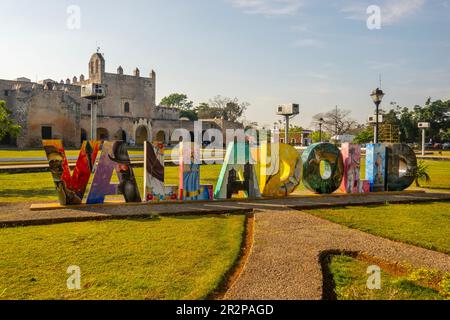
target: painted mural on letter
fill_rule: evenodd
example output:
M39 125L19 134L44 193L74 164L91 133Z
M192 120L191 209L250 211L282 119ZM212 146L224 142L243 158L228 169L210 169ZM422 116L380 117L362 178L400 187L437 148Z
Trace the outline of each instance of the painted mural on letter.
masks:
M360 161L361 157L361 148L359 145L347 143L342 144L341 152L343 157L344 163L344 173L343 180L341 186L341 191L347 193L360 193L360 185L359 187L361 165Z
M261 194L255 168L254 164L252 164L252 157L248 143L232 143L229 144L222 169L220 174L214 194L214 199L230 199L233 197L251 198L252 199L261 197Z
M89 204L100 204L105 202L105 196L122 194L126 202L141 202L141 198L134 173L131 167L131 162L126 145L123 141L112 141L114 142L105 141L102 148L102 152L94 178L91 187L87 202ZM119 184L110 183L114 170L119 178Z
M58 194L58 198L61 205L68 205L81 204L92 172L94 167L101 143L98 141L84 141L82 145L76 165L72 176L63 145L62 140L43 140L43 145L49 164L52 175L56 188Z
M343 158L341 152L335 145L328 143L312 144L302 155L303 167L303 184L310 190L319 194L331 194L339 188L342 182L344 170ZM321 165L322 161L325 169L323 175L321 173Z
M385 191L386 176L386 146L382 144L368 144L366 147L366 179L369 180L371 187L371 192L381 192Z

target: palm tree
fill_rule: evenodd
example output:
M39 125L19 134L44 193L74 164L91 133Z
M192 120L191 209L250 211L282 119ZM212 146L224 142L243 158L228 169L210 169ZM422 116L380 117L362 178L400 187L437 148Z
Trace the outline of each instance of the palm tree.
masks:
M421 187L420 185L420 181L423 180L427 183L429 183L431 182L431 178L428 172L429 167L426 165L424 161L419 161L418 163L416 172L415 177L415 182L417 187Z

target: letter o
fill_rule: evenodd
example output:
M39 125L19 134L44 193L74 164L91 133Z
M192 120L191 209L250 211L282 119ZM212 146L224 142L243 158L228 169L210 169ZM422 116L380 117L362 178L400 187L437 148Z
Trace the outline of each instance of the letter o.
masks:
M312 144L302 155L303 169L303 182L306 188L318 194L330 194L339 189L343 179L344 167L343 157L339 149L335 145L328 143ZM325 166L325 171L324 176L322 176L320 170L321 162L324 162Z

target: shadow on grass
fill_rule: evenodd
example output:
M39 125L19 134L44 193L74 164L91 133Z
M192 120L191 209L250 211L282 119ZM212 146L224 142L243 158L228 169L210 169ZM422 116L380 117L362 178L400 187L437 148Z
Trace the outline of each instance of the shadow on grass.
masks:
M432 186L422 186L422 188L432 190L450 190L450 186L444 186L434 185Z
M333 301L338 299L335 291L336 285L333 275L330 269L330 265L334 256L338 256L342 255L353 258L357 258L359 254L358 252L337 250L329 250L320 253L319 260L322 272L323 277L322 298L324 300L329 300Z
M320 210L335 211L339 211L339 212L345 209L351 209L356 207L354 206L349 206L341 205L343 206L338 206L332 207L322 208L307 210L301 210L304 211L313 211ZM365 208L373 209L386 207L389 206L389 203L384 203L382 204L374 204L360 205L363 206Z
M53 188L43 188L39 189L29 190L7 189L3 189L0 193L0 198L8 198L6 197L15 198L36 198L51 197L55 198L55 189Z

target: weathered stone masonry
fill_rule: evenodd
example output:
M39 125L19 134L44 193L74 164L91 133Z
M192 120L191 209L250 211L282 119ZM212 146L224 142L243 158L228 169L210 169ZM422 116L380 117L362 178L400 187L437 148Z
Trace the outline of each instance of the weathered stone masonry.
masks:
M156 105L156 74L153 70L148 77L141 77L140 70L136 68L132 75L124 75L122 66L118 68L116 73L107 73L105 58L99 53L94 53L89 62L89 80L83 75L62 81L58 83L50 79L40 81L36 83L24 78L13 80L0 80L0 100L5 100L8 106L13 112L14 119L21 125L22 129L21 133L13 143L19 148L40 147L42 138L63 139L66 147L79 147L82 140L90 139L90 101L80 98L81 85L92 83L101 83L107 86L107 97L99 102L98 112L97 135L99 139L114 139L141 144L146 140L158 140L168 144L174 130L182 128L192 131L194 127L192 122L181 119L177 109ZM205 121L205 127L210 128L216 128L222 131L229 127L236 128L240 126L217 119ZM3 144L12 142L5 139Z

